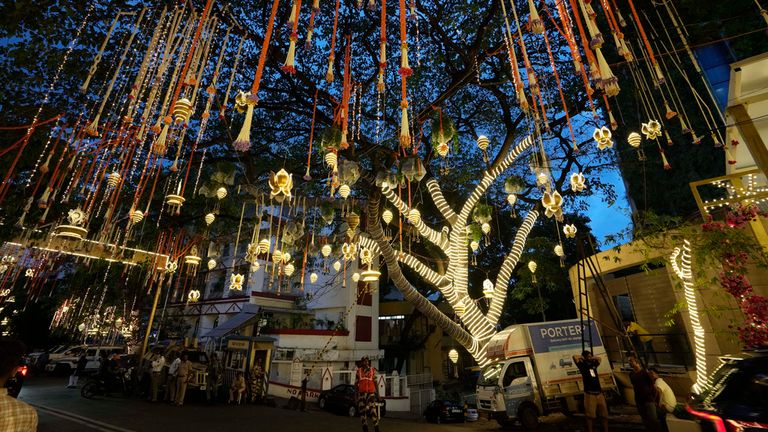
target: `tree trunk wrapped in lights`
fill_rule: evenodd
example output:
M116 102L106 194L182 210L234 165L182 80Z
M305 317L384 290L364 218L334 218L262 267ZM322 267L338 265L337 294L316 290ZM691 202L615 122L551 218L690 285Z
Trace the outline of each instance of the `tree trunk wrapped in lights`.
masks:
M528 235L539 213L535 208L529 212L517 232L510 252L505 258L499 271L493 292L489 297L490 305L486 313L469 297L468 290L469 265L466 227L475 208L492 183L529 147L534 143L533 137L529 136L484 173L483 177L462 206L459 212L454 211L446 201L437 182L433 178L426 181L427 189L435 205L444 219L445 226L438 230L428 226L419 218L414 225L419 234L432 244L444 251L448 265L444 273L439 273L412 255L395 250L386 238L379 217L381 195L404 215L409 215L413 210L385 182L381 187L381 194L372 194L367 207L367 231L370 237L362 236L360 245L381 254L392 280L407 300L470 352L481 366L489 363L485 356L485 346L496 331L506 297L511 275L520 258ZM440 311L403 275L401 265L410 268L425 282L439 290L453 309L457 316L456 320Z

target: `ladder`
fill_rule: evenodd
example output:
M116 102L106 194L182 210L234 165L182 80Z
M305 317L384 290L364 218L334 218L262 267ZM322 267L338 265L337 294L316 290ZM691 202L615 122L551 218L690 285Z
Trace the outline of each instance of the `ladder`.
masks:
M577 264L578 292L578 313L580 318L582 351L586 350L588 343L589 351L593 351L593 338L591 328L593 320L590 312L589 285L590 280L594 281L596 291L607 308L613 326L620 335L624 336L622 319L603 280L599 263L594 257L596 251L591 236L587 234L578 237L576 242L580 259ZM624 343L629 343L629 348L634 351L630 339L623 336L620 340Z

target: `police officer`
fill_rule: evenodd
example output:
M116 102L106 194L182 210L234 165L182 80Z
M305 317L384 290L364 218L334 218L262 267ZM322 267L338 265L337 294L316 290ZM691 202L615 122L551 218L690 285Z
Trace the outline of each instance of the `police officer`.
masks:
M376 384L376 369L371 366L370 359L365 355L360 362L360 366L357 370L356 377L356 386L359 411L362 424L362 428L363 432L368 432L368 424L367 419L370 418L373 424L375 432L379 432L379 414L377 409L378 397L378 388Z

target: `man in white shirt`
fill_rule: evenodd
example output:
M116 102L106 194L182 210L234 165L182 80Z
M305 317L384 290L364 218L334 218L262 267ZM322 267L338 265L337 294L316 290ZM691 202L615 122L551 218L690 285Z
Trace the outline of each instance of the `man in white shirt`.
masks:
M648 369L657 391L657 412L661 426L664 431L667 431L666 415L673 412L677 404L677 401L673 391L665 381L659 376L658 370L655 366Z
M35 409L23 402L19 401L8 395L5 386L6 382L16 374L21 357L25 350L24 345L19 341L7 339L0 339L0 431L7 432L36 432L38 424L38 417Z
M171 402L175 404L176 400L177 378L178 370L181 364L181 360L178 353L172 353L171 356L173 360L170 366L169 365L168 377L166 388L166 400Z
M158 387L162 371L165 365L165 358L158 349L155 353L155 357L151 364L152 369L151 380L151 401L156 403L157 399Z

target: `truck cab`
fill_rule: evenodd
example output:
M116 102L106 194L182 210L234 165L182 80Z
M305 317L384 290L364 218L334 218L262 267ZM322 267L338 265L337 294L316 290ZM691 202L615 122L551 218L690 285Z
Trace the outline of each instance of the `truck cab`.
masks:
M506 328L493 337L486 346L486 356L491 362L481 369L476 388L478 408L482 414L496 420L503 426L510 426L518 421L527 429L537 429L539 416L576 407L576 398L583 394L583 385L580 373L573 361L573 356L582 354L582 328L579 319L552 322L517 325ZM590 328L594 355L603 359L598 370L603 391L616 386L601 342L593 322Z

